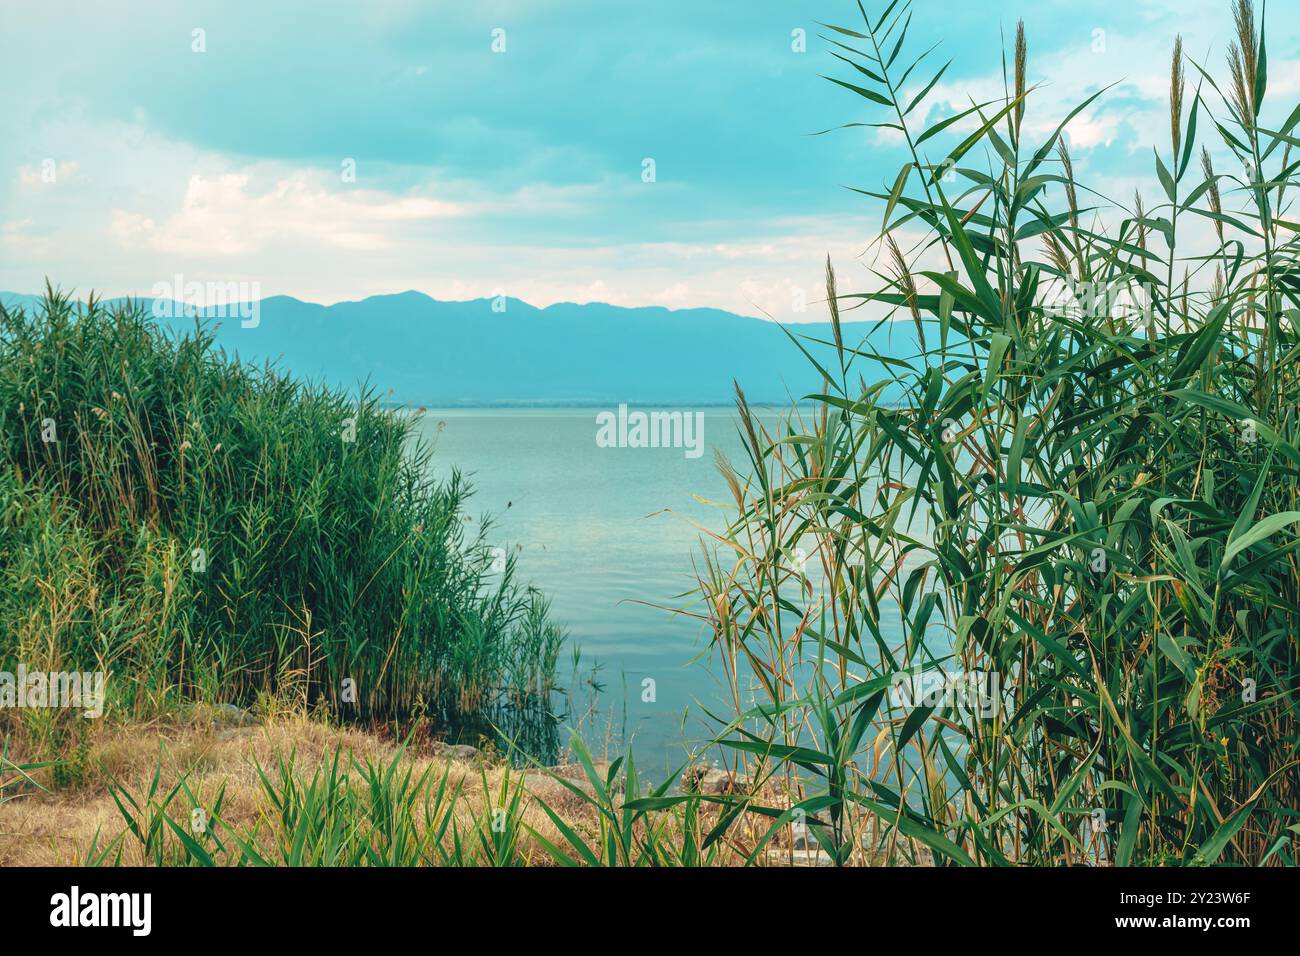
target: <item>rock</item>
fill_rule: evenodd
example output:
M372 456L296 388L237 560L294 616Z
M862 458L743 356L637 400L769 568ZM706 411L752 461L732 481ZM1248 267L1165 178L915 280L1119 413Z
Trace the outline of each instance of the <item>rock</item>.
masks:
M471 761L477 759L481 752L473 746L460 744L448 744L441 741L433 743L433 756L438 757L444 757L458 761Z
M683 789L704 795L724 795L743 792L744 788L743 783L734 777L730 771L705 764L697 764L686 771L682 778Z
M257 722L250 712L236 705L227 703L218 705L217 711L222 721L238 726L247 726Z

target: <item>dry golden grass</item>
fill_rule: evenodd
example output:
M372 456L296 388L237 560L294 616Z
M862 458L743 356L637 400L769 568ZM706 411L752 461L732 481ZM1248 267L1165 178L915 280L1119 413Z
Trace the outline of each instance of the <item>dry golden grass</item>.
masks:
M281 757L294 753L299 774L308 777L339 748L360 762L391 763L401 747L371 732L325 724L301 715L280 716L252 727L227 727L211 720L201 708L188 717L101 728L90 741L85 778L74 788L54 789L48 770L33 775L46 791L29 787L17 798L0 805L0 866L76 865L82 863L98 832L100 847L123 831L125 823L107 787L111 777L136 795L145 791L161 763L161 792L166 792L184 775L193 794L207 804L225 786L222 820L245 834L266 818L270 806L255 769L258 763L270 773ZM455 812L462 833L473 831L474 817L484 806L483 780L494 794L506 770L503 764L481 766L479 761L461 761L407 750L416 775L432 765L437 779L450 762L449 789L463 788ZM589 830L595 814L573 793L539 771L512 772L512 778L522 779L531 798L524 801L523 822L553 842L563 843L557 829L537 803L539 797L571 825ZM550 860L526 829L521 854L530 865L546 865ZM122 863L143 864L138 844L127 840ZM40 756L23 752L22 741L14 741L12 758L20 763Z

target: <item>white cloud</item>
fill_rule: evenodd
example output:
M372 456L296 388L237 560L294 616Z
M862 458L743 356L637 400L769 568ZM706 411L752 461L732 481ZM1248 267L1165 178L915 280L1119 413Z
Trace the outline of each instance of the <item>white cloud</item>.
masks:
M261 193L252 187L249 173L228 173L215 176L191 175L179 210L161 221L130 210L113 209L110 234L122 244L140 243L160 252L186 256L235 256L261 252L275 242L302 238L348 249L383 249L395 241L388 227L395 223L463 216L469 211L465 205L418 196L394 196L374 190L347 191L329 182L330 176L321 171L295 170Z

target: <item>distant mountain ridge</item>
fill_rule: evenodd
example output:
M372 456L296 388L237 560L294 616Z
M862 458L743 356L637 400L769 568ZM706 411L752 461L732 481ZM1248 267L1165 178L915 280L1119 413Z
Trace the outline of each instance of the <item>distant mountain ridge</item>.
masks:
M198 312L216 328L216 344L245 361L270 362L296 375L352 389L367 379L386 401L424 406L530 406L630 404L653 405L702 405L731 403L735 379L753 404L782 404L823 389L820 374L776 323L714 309L625 308L599 303L559 303L540 309L518 299L483 299L449 303L410 291L326 306L279 295L257 301L255 310L233 306L214 318L211 309ZM889 323L872 336L871 347L884 355L905 356L915 351L914 333L907 323ZM805 342L803 336L830 342L830 323L803 323L787 327L828 367L834 367L833 349ZM0 291L0 303L30 309L41 297ZM859 342L869 329L865 323L844 324L845 346ZM870 380L883 374L878 363L857 361L854 368ZM194 318L158 318L173 328L191 327ZM174 307L180 315L180 304L159 301L158 313Z

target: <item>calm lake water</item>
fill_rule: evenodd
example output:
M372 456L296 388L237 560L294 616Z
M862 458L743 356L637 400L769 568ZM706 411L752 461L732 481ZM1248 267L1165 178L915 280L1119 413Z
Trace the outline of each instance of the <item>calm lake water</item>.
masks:
M691 661L708 648L702 623L649 605L688 606L694 586L693 561L699 563L701 532L689 522L720 530L728 520L730 495L712 460L715 446L741 465L745 460L734 411L720 407L678 411L703 414L703 445L700 457L688 457L684 448L602 447L597 443L597 408L541 409L430 409L420 422L420 434L435 445L433 468L443 478L455 467L469 476L474 492L467 509L476 521L485 513L493 518L489 542L516 553L518 578L537 587L551 599L553 615L581 650L581 673L575 682L567 647L560 662L561 683L579 686L569 701L573 724L591 702L580 688L597 664L596 679L604 685L594 712L582 719L583 737L596 752L631 739L638 763L650 771L678 765L685 755L684 743L706 738L709 725L698 704L718 708L722 684L710 674L709 659ZM655 702L642 702L642 680L648 677L655 681Z
M703 533L697 525L721 532L734 515L734 502L714 464L714 448L721 450L743 474L749 469L734 410L723 407L679 411L703 414L703 443L696 458L681 448L603 447L597 442L599 408L556 409L430 409L419 421L420 434L435 446L432 465L437 476L446 477L455 467L468 476L475 491L466 508L477 522L484 514L493 518L488 543L515 553L519 580L534 585L551 599L553 616L581 651L580 673L574 675L567 647L560 661L560 682L570 689L568 726L578 726L592 751L616 753L630 740L638 765L652 772L676 768L686 756L686 746L707 740L716 727L700 707L729 716L722 679L713 672L707 629L700 621L662 608L695 609L695 566L701 565ZM902 640L898 618L882 607L884 634ZM774 409L757 411L770 430L784 413ZM586 689L593 665L604 691L595 696ZM655 681L655 701L642 701L643 679Z

